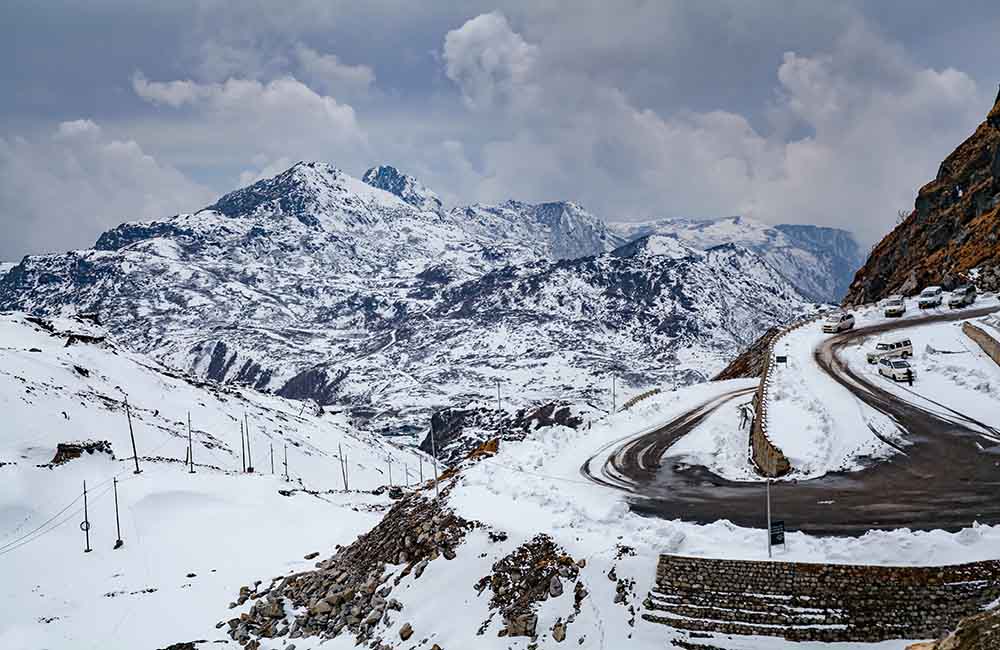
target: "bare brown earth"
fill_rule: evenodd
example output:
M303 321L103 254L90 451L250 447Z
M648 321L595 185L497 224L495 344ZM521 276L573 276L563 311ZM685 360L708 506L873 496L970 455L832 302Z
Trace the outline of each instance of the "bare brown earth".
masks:
M860 471L831 473L814 480L772 483L772 517L785 521L789 529L820 535L859 535L871 529L961 529L975 522L1000 524L1000 448L980 431L982 424L953 411L947 418L902 401L865 377L856 375L837 359L837 350L858 340L891 329L902 329L932 322L974 318L996 309L982 309L953 313L945 313L897 323L861 328L830 338L815 354L820 367L862 400L896 420L907 433L900 453L885 462L873 462ZM762 527L765 519L764 483L725 480L703 467L687 465L681 458L669 456L670 447L729 399L747 399L748 390L732 392L698 406L653 431L600 452L582 466L582 473L598 483L628 491L631 510L644 515L704 523L727 519L740 526Z

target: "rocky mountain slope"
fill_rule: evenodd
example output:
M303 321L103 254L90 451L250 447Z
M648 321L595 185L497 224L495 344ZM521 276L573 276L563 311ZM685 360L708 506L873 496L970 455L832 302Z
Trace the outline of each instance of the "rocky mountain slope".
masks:
M782 225L772 226L744 217L735 216L726 218L707 220L672 218L644 222L612 224L612 229L624 238L631 239L654 233L675 236L695 248L704 249L727 243L738 244L756 252L798 289L802 295L815 302L839 302L844 296L851 281L864 259L856 241L850 233L841 229L804 225Z
M493 405L499 383L503 408L517 409L567 399L609 408L611 373L617 374L620 394L657 384L696 381L720 370L725 360L761 333L809 308L800 294L755 253L732 244L698 252L675 237L651 236L604 253L619 241L594 217L571 203L479 205L447 211L424 210L430 197L418 183L382 166L366 175L370 181L398 192L421 207L322 163L301 163L280 174L231 193L200 212L152 222L124 224L101 235L94 249L26 258L0 280L0 310L22 310L44 315L95 313L123 345L197 377L348 408L357 422L388 434L423 434L434 410L480 401Z
M936 178L919 189L912 212L872 250L870 257L857 274L844 301L852 305L876 301L895 293L912 294L931 284L940 284L950 288L976 269L981 288L1000 289L1000 148L1000 93L986 120L941 163Z

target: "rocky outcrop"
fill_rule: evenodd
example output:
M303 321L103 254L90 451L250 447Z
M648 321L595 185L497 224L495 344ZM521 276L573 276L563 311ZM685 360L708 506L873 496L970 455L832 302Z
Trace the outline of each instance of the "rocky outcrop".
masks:
M578 580L580 566L546 534L539 534L496 562L492 568L492 573L480 579L475 587L480 594L488 587L492 592L490 609L501 614L504 625L500 632L500 636L536 636L538 619L535 610L538 604L550 598L559 598L565 592L564 581L574 584L574 612L568 615L566 623L558 622L559 630L553 634L565 638L566 625L574 620L586 591ZM481 632L490 622L486 621L481 628Z
M937 641L916 644L908 646L907 650L993 650L1000 647L1000 607L996 607L991 610L962 620L956 630L945 637Z
M564 402L550 402L537 407L522 409L513 414L495 409L478 406L445 409L435 412L431 419L431 427L419 448L429 454L436 453L438 459L447 464L451 464L464 458L488 440L521 441L534 429L556 425L577 428L583 424L583 418L573 412L569 404Z
M444 486L440 499L428 499L415 492L400 500L373 529L328 559L317 564L317 570L276 578L265 588L244 586L231 608L255 601L249 612L219 624L228 627L229 636L248 649L263 638L335 637L343 633L353 634L359 644L380 637L397 611L402 611L402 604L392 597L392 591L407 575L419 580L430 563L439 559L452 560L468 531L478 525L460 517L444 505L449 486ZM397 634L402 637L412 634L412 628L405 624Z
M770 351L770 344L781 331L780 327L772 327L763 335L737 356L730 364L714 377L712 381L718 381L731 379L760 377L764 371Z
M972 269L980 269L980 289L1000 290L996 269L1000 264L1000 93L997 100L986 121L941 164L936 178L920 189L912 212L874 248L867 262L858 272L845 299L845 304L852 305L874 302L894 293L913 294L929 284L941 284L947 289L964 281Z
M80 457L86 452L89 456L95 453L104 453L109 455L112 460L115 458L110 442L105 440L95 441L89 441L58 443L56 452L52 460L47 464L42 466L50 468L62 465Z

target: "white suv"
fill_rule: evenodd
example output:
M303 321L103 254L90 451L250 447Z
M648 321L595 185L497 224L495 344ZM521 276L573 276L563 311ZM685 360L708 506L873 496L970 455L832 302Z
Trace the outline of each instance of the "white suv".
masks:
M905 358L913 355L912 342L908 339L903 339L892 341L883 341L877 343L874 351L870 352L866 355L868 363L873 364L881 359L894 357Z
M823 333L836 333L852 329L855 323L854 316L851 314L843 312L835 312L827 317L823 324L822 329Z
M918 295L918 305L920 309L927 309L933 307L939 307L942 303L942 296L943 292L941 286L931 286L926 288Z
M906 311L905 299L899 295L895 295L889 297L884 304L884 315L887 317L902 317Z
M915 378L916 374L911 365L905 360L894 358L884 358L879 361L878 370L880 375L891 379L895 381L911 381Z

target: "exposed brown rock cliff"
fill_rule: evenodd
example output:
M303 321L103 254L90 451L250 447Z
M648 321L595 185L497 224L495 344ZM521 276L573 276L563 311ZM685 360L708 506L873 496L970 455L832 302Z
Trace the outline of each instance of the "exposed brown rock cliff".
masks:
M874 248L866 264L858 271L844 302L851 305L877 301L893 293L913 294L928 284L941 284L948 288L961 282L970 269L979 268L983 270L979 279L980 289L1000 289L1000 93L985 122L941 164L936 178L920 189L912 212Z

